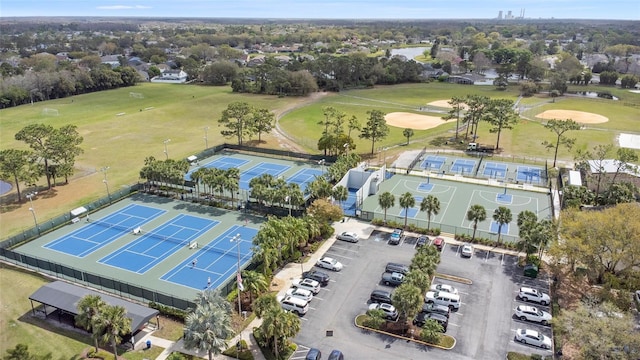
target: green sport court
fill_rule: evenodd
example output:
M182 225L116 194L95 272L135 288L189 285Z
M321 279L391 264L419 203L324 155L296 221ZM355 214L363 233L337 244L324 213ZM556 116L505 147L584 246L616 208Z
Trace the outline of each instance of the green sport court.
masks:
M394 207L387 209L387 219L403 223L406 213L409 222L427 228L427 213L419 210L421 201L429 195L437 197L440 202L440 212L436 215L432 215L430 227L435 228L440 228L442 232L457 234L465 233L472 234L473 224L466 217L467 210L473 205L482 205L487 211L487 220L478 223L478 229L475 236L495 239L498 232L498 224L492 219L493 211L502 205L512 210L513 222L502 226L501 233L505 240L515 240L518 235L518 228L516 224L517 216L520 212L527 210L532 211L539 219L552 218L552 203L547 190L543 188L532 188L526 191L513 184L494 186L486 185L487 180L473 180L459 177L457 181L446 178L442 175L415 176L395 174L390 176L380 184L376 194L365 198L362 204L362 217L369 220L373 218L384 219L384 211L379 205L378 199L380 194L388 191L395 196L395 203ZM398 205L400 196L409 191L415 199L415 206L406 210Z

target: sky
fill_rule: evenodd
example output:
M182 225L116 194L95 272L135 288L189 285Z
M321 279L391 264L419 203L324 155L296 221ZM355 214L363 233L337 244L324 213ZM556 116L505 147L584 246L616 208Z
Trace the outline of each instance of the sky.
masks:
M198 18L275 18L298 19L486 19L497 18L499 10L506 14L511 11L514 16L519 16L523 8L525 18L586 19L640 20L640 0L634 0L323 0L112 0L0 0L0 17L53 16L165 17Z

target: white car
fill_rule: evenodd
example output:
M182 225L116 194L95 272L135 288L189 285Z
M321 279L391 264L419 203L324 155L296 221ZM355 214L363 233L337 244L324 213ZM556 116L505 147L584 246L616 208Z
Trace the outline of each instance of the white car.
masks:
M516 309L515 313L518 318L523 321L528 321L537 322L545 325L549 324L552 319L552 315L533 306L519 305Z
M458 290L454 287L450 285L444 284L435 284L431 285L430 290L435 291L446 292L454 294L458 294Z
M342 270L343 266L342 264L335 259L328 257L323 257L317 261L316 266L334 271L338 271Z
M546 349L551 349L552 345L552 342L550 338L534 330L524 329L517 329L515 339L521 343L535 346L540 347Z
M462 247L461 252L461 256L464 257L470 258L473 256L474 250L473 246L472 246L469 244L464 244Z
M359 239L358 235L354 232L350 232L346 231L339 234L336 237L336 239L348 242L356 243L360 240Z
M292 287L299 288L311 291L314 295L318 294L320 290L320 286L319 282L316 281L308 278L303 279L297 278L299 279L294 279L292 282Z
M313 298L313 293L309 290L301 288L291 287L293 288L288 289L286 293L289 296L296 297L304 300L308 302L312 300Z
M524 301L536 302L544 306L550 305L550 296L535 289L527 287L521 287L518 294L518 298Z
M384 303L373 303L369 305L369 310L381 310L385 314L385 318L390 320L394 320L395 321L398 317L398 313L396 309L393 305Z

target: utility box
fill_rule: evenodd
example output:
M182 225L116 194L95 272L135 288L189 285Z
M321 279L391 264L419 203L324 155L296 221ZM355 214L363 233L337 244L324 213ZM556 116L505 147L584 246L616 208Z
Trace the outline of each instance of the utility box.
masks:
M525 265L523 272L524 274L524 276L532 278L537 278L539 271L538 266L534 264L529 264Z

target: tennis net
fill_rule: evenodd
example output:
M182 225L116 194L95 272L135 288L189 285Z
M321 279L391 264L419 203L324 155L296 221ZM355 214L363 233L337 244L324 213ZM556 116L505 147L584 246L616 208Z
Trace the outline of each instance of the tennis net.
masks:
M226 255L236 257L237 255L237 251L235 248L235 246L231 248L227 249L222 249L214 247L210 245L208 245L200 249L204 249L203 250L215 253L222 255ZM245 257L251 255L251 253L247 254L242 252L241 251L240 256L244 258Z
M133 228L124 225L118 224L108 223L101 220L90 220L90 223L99 225L108 228L112 228L123 231L127 232L133 230Z
M159 240L171 242L183 246L191 246L191 240L172 238L174 237L167 236L152 232L141 231L140 234L143 236L151 237Z

